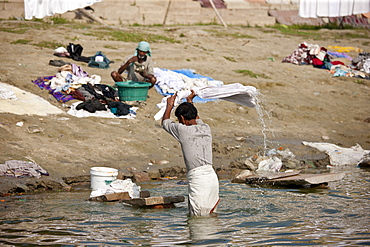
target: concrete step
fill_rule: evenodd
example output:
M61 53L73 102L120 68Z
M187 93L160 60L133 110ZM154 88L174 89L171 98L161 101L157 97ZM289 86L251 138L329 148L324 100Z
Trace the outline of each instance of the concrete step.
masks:
M96 11L92 12L95 17L102 17L109 25L129 25L138 24L145 25L162 24L166 17L166 25L184 24L211 23L215 22L221 24L213 8L202 8L198 0L172 0L167 14L167 10L170 0L105 0L91 6ZM229 25L245 25L256 26L272 25L276 22L274 17L268 15L268 10L273 9L279 10L283 9L298 9L297 4L283 4L286 2L300 1L298 0L224 0L227 5L228 9L218 9L218 11L225 22ZM13 17L24 17L24 0L12 0L1 3L3 7L0 11L0 18L5 19ZM74 19L75 15L73 11L62 14L62 18Z

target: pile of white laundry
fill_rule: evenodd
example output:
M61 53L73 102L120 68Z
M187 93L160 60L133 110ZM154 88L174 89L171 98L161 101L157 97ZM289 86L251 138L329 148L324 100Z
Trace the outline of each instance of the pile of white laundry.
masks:
M92 191L90 195L90 198L104 195L117 193L128 192L128 193L131 198L138 198L140 197L140 193L141 187L136 185L137 184L133 183L131 179L126 179L124 180L119 179L115 180L111 183L110 184Z

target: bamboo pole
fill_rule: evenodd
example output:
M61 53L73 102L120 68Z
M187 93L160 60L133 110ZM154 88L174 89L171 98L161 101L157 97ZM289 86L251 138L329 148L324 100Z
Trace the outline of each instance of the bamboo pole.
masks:
M169 0L165 15L163 23L163 25L165 25L168 13L170 8L171 2L171 0Z
M225 22L223 20L216 8L214 4L213 0L209 0L217 16L221 22L224 26L226 29L227 27L227 26Z

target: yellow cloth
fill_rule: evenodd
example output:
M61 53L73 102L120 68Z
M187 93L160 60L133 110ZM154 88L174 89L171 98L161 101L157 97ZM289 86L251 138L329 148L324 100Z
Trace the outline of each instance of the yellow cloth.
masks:
M359 48L355 47L348 47L332 46L328 46L328 49L330 49L334 50L338 52L352 52L350 51L358 52L362 52L363 50Z

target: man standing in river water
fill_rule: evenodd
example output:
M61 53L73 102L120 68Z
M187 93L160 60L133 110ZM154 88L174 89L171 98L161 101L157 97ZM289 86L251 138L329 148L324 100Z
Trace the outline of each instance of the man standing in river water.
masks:
M175 138L181 145L187 172L187 178L189 183L188 188L188 202L189 212L191 216L205 216L214 213L219 202L219 184L217 176L212 165L212 139L210 127L199 118L197 110L194 106L192 100L196 95L192 89L191 94L186 98L187 102L182 103L176 108L175 115L180 123L176 123L169 118L176 99L177 93L167 98L167 104L165 112L162 119L163 128Z

